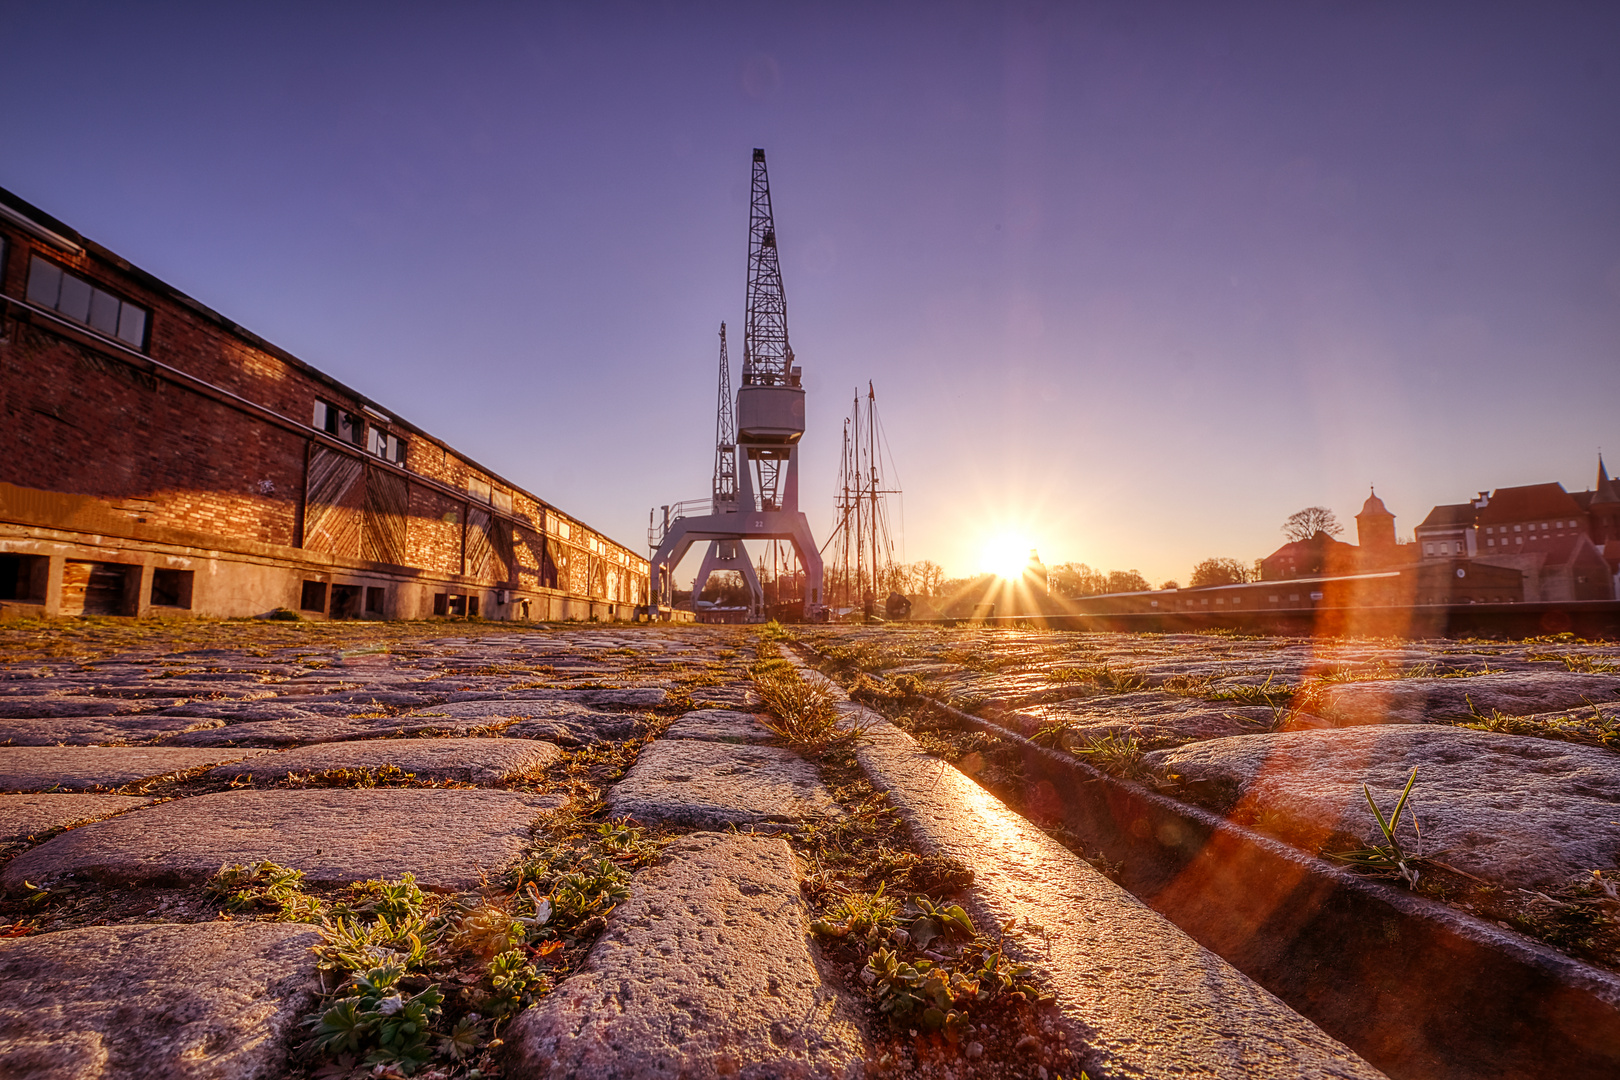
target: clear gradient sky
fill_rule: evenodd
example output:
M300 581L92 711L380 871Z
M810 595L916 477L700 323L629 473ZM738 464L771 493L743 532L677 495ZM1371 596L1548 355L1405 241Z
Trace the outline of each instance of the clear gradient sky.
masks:
M802 493L818 533L829 527L841 421L855 388L873 380L904 488L904 554L969 574L992 533L1024 532L1046 558L1183 580L1199 558L1269 554L1289 512L1320 502L1349 522L1373 482L1406 536L1434 503L1461 501L1483 488L1556 480L1577 491L1590 484L1600 444L1620 466L1620 5L1595 3L499 4L101 4L0 1L0 184L639 551L650 505L706 495L711 471L717 322L742 323L750 148L768 148L793 344L811 390Z

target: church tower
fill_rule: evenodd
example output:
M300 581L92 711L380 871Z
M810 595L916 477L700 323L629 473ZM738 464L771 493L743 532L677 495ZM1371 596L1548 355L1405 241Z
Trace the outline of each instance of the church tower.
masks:
M1591 538L1600 549L1609 541L1620 540L1620 488L1608 475L1600 453L1598 464L1597 482L1588 508L1590 516Z
M1364 570L1391 564L1395 560L1396 548L1395 517L1370 488L1371 493L1356 517L1358 541L1361 551L1361 558Z

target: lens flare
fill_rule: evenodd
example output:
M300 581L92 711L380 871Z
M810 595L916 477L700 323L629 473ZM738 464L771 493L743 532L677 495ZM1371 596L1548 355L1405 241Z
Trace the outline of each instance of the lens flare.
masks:
M1004 579L1016 579L1022 576L1027 566L1034 544L1028 536L1014 533L1001 533L991 538L983 548L980 558L981 571L992 573Z

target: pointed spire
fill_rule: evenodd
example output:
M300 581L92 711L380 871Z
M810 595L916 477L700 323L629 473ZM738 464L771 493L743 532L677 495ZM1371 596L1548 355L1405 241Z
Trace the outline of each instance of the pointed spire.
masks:
M1594 494L1591 505L1620 503L1620 492L1617 492L1614 482L1608 475L1600 451L1599 455L1597 480L1594 490Z

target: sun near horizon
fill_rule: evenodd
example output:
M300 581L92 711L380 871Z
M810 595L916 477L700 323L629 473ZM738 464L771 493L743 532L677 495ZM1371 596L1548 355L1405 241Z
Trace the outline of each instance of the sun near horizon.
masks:
M1014 531L1004 531L991 536L982 546L978 560L978 571L992 573L1003 579L1016 579L1022 576L1029 563L1031 552L1038 548L1030 534Z

